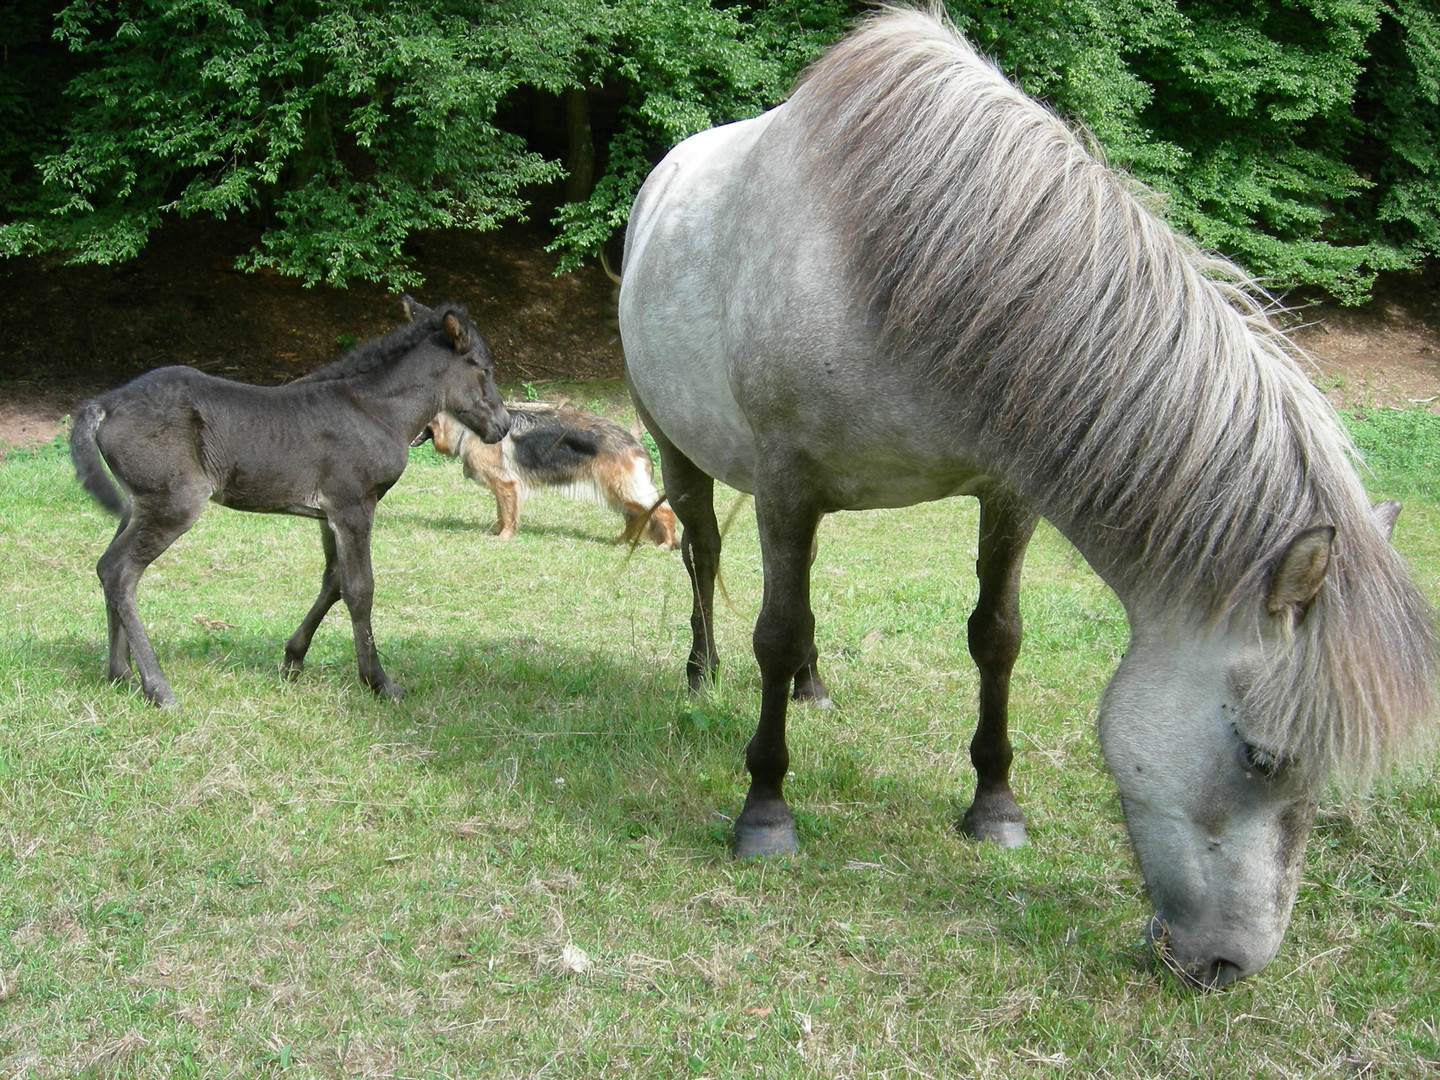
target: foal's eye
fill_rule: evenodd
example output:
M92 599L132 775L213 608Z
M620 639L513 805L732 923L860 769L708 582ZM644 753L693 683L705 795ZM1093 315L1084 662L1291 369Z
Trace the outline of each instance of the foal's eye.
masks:
M1271 752L1247 742L1242 742L1240 751L1242 768L1248 773L1255 773L1266 779L1273 779L1283 767L1284 762Z

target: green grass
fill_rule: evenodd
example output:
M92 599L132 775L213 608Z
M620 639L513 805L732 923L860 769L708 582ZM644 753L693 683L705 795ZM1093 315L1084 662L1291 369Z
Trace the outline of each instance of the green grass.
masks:
M820 649L838 708L793 714L791 793L805 852L768 864L734 864L725 840L744 793L742 757L759 696L748 642L761 584L752 513L745 507L728 537L719 636L726 667L717 693L696 702L682 694L689 588L677 554L610 547L618 519L556 496L533 499L513 543L492 540L493 502L429 449L420 451L377 515L375 631L388 670L408 691L398 706L375 700L358 685L347 620L338 609L322 628L298 683L279 679L280 648L317 590L321 559L314 523L213 510L145 576L141 608L182 709L163 713L104 681L105 623L93 566L113 527L74 484L62 446L9 455L0 469L0 1077L891 1077L1428 1076L1440 1057L1440 768L1415 764L1367 796L1331 801L1318 819L1291 930L1269 969L1223 994L1187 994L1155 968L1140 942L1147 906L1093 731L1096 701L1127 640L1120 606L1053 530L1041 529L1026 567L1027 644L1015 681L1017 791L1029 815L1031 846L1009 853L965 843L951 827L973 784L966 755L977 687L963 635L973 591L975 509L968 501L826 519L814 578ZM1440 595L1440 502L1399 456L1375 470L1376 494L1410 499L1396 538L1431 595ZM621 411L614 385L563 387L578 404ZM1372 463L1404 449L1385 429L1369 449Z

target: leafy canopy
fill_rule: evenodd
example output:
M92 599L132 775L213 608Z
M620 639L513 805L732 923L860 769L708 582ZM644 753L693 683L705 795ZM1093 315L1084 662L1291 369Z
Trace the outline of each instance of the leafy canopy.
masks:
M19 0L0 20L8 51L0 75L0 256L55 251L72 260L109 262L132 257L167 217L246 217L265 229L244 262L339 285L358 277L401 287L415 284L404 242L417 229L487 229L553 202L565 169L563 124L534 107L577 93L592 105L598 168L590 195L560 204L553 216L563 266L574 266L624 225L635 192L655 160L679 139L712 125L756 114L783 99L796 73L861 12L847 0L435 0L74 0L57 12L42 0ZM949 8L955 21L1023 87L1090 129L1113 161L1159 191L1172 222L1280 287L1318 285L1345 299L1363 298L1376 272L1411 266L1440 252L1440 19L1431 0L956 0Z

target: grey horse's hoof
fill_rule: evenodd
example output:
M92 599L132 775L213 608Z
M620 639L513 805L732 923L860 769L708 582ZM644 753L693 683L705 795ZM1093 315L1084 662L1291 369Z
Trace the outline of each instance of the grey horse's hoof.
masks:
M963 818L959 824L959 831L968 838L978 841L993 843L1004 849L1015 849L1025 846L1027 842L1027 834L1023 822L1015 821L973 821Z
M801 848L793 820L789 822L762 826L743 826L737 823L734 836L734 857L739 861L758 857L769 858L797 853Z

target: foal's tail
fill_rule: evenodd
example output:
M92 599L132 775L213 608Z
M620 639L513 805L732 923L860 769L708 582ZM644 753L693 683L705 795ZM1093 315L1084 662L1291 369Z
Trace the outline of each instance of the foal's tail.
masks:
M83 406L77 415L69 438L72 461L78 478L84 488L104 509L117 516L122 515L124 508L124 498L108 474L96 442L96 431L106 415L103 407L97 401L90 401Z

